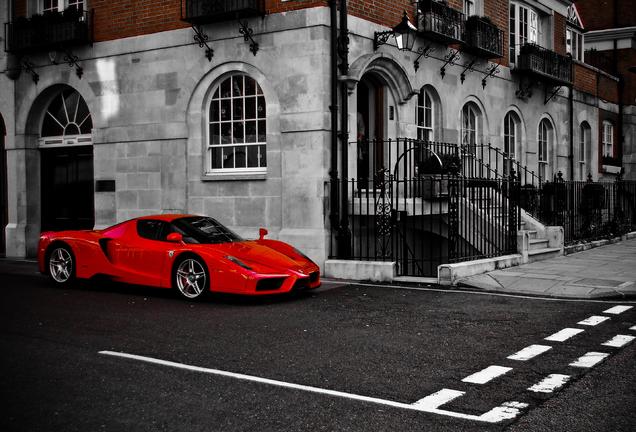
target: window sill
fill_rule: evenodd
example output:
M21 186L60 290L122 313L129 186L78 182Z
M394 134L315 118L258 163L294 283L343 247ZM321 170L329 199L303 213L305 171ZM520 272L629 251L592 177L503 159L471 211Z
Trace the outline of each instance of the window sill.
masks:
M232 181L249 180L247 181L256 180L267 180L267 172L247 172L243 173L239 172L230 172L226 173L218 172L213 173L206 173L201 176L201 181L207 182L208 181Z

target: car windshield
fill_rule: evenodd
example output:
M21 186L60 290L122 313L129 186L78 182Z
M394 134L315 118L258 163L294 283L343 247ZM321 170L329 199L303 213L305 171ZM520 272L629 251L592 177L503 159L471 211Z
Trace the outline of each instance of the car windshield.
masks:
M212 218L206 217L187 217L178 219L172 222L176 232L180 232L183 236L186 243L194 243L211 244L243 241L242 238Z

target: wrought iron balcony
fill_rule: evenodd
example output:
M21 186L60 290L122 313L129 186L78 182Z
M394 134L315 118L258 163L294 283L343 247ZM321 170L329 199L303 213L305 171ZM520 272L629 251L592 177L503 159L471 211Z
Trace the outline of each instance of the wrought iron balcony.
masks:
M522 46L517 61L516 70L539 76L549 83L555 85L567 85L572 83L572 61L571 57L561 55L553 51L528 42Z
M265 12L264 0L185 0L182 4L182 19L192 24L202 24L216 22L253 16L262 16Z
M37 14L29 18L20 17L11 22L5 23L5 51L18 54L22 54L88 44L92 42L91 25L90 21L91 16L88 11L77 11L73 6L62 12L47 12L41 15Z
M503 55L503 31L487 19L477 16L471 16L466 20L465 27L465 39L464 37L465 46L464 50L484 58L501 58Z
M461 42L463 40L464 28L464 14L461 12L452 8L445 3L432 0L420 0L418 3L418 31L429 39L448 44Z

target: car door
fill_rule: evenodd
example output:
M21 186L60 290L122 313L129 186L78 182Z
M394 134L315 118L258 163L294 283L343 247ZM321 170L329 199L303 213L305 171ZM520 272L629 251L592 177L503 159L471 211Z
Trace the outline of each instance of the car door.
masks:
M129 273L133 279L138 279L131 282L145 285L160 286L164 268L168 261L168 252L175 249L175 244L165 241L165 238L169 232L169 223L160 220L148 219L140 219L136 221L136 229L131 232L131 236L127 242L125 256L126 262L122 263L129 271Z

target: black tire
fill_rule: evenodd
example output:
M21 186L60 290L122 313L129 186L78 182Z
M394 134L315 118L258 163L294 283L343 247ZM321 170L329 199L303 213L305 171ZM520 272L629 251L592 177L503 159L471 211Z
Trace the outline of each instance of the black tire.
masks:
M62 286L72 286L76 281L76 261L73 252L69 246L59 243L61 244L53 244L49 249L46 256L46 270L50 279L55 285Z
M190 300L199 300L205 297L209 293L210 280L209 273L206 265L199 257L192 255L188 255L179 259L173 267L172 276L172 287L181 297Z

